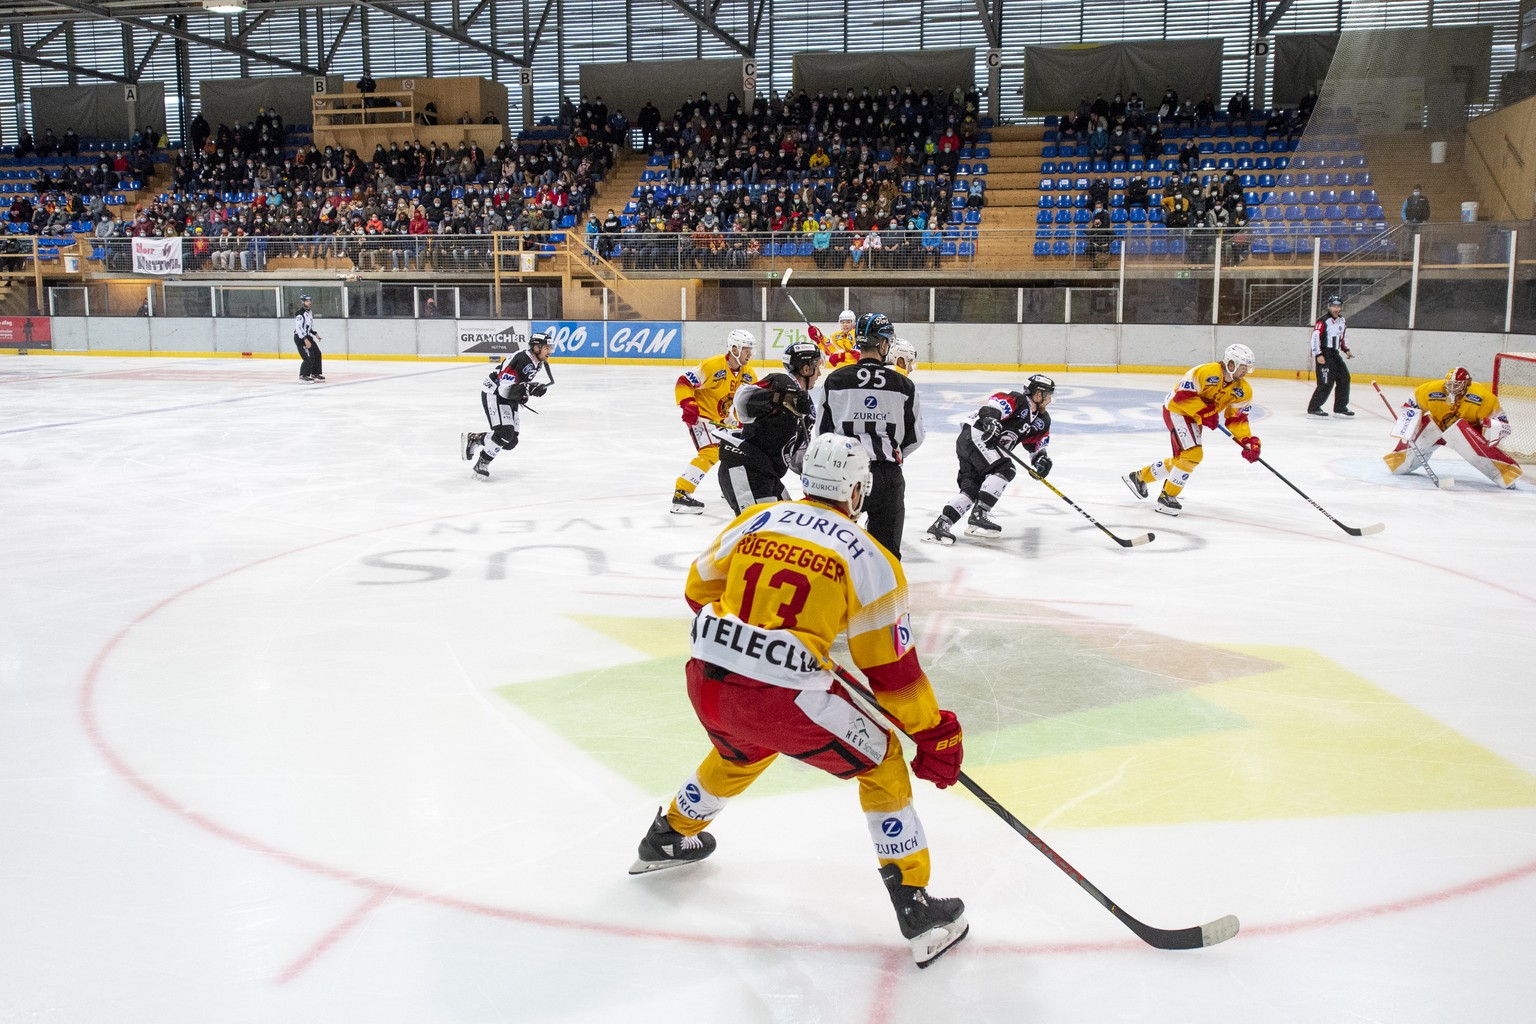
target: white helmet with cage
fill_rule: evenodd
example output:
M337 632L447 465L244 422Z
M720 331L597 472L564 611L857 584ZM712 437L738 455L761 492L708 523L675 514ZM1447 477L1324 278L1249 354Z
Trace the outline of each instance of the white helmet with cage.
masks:
M804 455L801 482L807 496L849 505L850 514L857 516L874 484L869 457L857 439L835 434L821 434L811 441ZM855 500L854 493L856 486L860 492Z

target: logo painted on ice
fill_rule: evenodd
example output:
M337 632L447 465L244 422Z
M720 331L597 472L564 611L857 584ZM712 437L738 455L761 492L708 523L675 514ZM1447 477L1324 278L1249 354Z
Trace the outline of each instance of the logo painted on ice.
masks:
M866 409L874 409L878 406L878 401L876 397L872 395L864 397L863 402Z
M891 838L895 838L901 834L903 830L903 825L901 820L893 817L885 819L881 822L881 830L884 835Z

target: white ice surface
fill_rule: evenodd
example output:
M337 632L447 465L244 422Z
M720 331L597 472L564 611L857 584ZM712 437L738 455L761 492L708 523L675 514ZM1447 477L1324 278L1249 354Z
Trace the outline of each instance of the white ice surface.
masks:
M692 453L671 403L672 370L567 366L485 483L456 454L459 432L480 428L478 365L332 361L327 386L299 385L292 362L29 357L0 360L0 1021L166 1022L815 1021L1421 1022L1523 1020L1536 1002L1529 923L1536 915L1535 486L1497 491L1451 453L1435 460L1454 491L1386 474L1387 410L1359 380L1353 420L1305 416L1306 384L1260 378L1258 431L1273 465L1346 524L1387 523L1382 535L1351 539L1222 437L1212 442L1176 520L1152 514L1116 477L1167 451L1157 414L1166 378L1062 374L1050 481L1118 534L1156 531L1155 543L1124 552L1039 483L1016 480L997 509L1007 537L938 548L917 539L954 487L953 424L1008 375L920 372L930 441L909 463L906 559L921 649L942 701L966 709L968 767L1089 879L1144 922L1178 928L1235 912L1244 932L1214 949L1170 954L1143 945L1058 869L973 800L919 784L917 801L934 853L934 892L966 898L973 935L930 971L914 969L881 891L853 790L781 763L717 822L720 851L701 867L631 879L624 872L655 808L707 750L682 688L637 683L643 665L681 650L683 568L728 516L711 480L702 518L668 515L671 483ZM1150 692L1184 693L1180 663L1257 649L1294 651L1361 686L1282 700L1338 727L1191 763L1189 739L1107 735L1083 752L1041 751L1049 796L1033 793L1030 744L1060 737L1054 716L1100 711L1083 728L1125 728ZM1428 807L1395 777L1471 779ZM1271 723L1253 710L1210 728L1259 736ZM1117 693L1136 658L1103 638L1147 645L1148 669ZM556 678L582 699L574 722L542 681ZM1114 802L1131 777L1156 796ZM1317 810L1283 803L1285 792L1310 793ZM1333 795L1365 792L1341 812Z

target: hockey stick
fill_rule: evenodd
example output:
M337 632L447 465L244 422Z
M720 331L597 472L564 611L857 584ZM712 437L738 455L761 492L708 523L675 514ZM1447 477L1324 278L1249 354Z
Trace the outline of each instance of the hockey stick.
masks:
M1163 929L1148 925L1131 916L1068 863L1039 836L961 770L958 779L960 784L1081 887L1118 920L1145 942L1156 948L1173 950L1202 948L1226 941L1238 934L1240 923L1235 915L1227 915L1202 925L1179 929ZM835 666L835 672L844 685L876 709L904 735L911 737L891 713L885 710L873 693L840 666Z
M1352 536L1374 535L1384 530L1384 523L1374 523L1362 528L1356 528L1345 525L1299 488L1260 456L1257 461L1343 531ZM1219 429L1237 444L1242 445L1223 424Z
M788 285L794 268L787 268L784 272L780 280L780 287L785 290L786 297L809 328L811 325L809 319L788 290Z
M1030 465L1018 457L1010 448L1003 452L1014 462L1028 473L1031 477L1045 486L1058 496L1119 545L1127 548L1146 544L1155 539L1155 534L1148 532L1128 539L1120 537L1102 524L1034 470Z
M1442 481L1430 466L1427 458L1414 441L1405 437L1403 439L1419 460L1419 464L1437 488L1448 489L1452 488L1452 481L1448 479ZM1371 384L1383 401L1395 423L1397 417L1390 403L1376 381L1372 380Z

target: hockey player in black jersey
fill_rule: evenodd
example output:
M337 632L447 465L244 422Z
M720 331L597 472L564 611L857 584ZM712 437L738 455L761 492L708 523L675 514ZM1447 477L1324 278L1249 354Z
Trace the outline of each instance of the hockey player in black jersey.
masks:
M490 462L501 452L516 447L519 439L519 410L529 399L544 396L550 384L533 379L547 367L552 341L546 333L531 335L528 349L505 357L481 384L481 401L490 429L486 432L472 432L461 434L461 455L466 460L474 460L472 469L481 478L488 479Z
M782 360L787 373L771 373L755 383L739 388L733 399L733 411L741 428L721 435L718 478L723 496L736 514L752 504L791 499L782 481L789 470L799 471L801 459L815 425L810 393L819 377L822 356L819 347L810 341L791 343Z
M883 313L866 313L855 322L855 340L861 354L857 363L837 367L824 379L817 433L835 433L859 439L870 457L874 484L865 503L868 532L899 560L905 513L905 484L901 464L925 439L915 382L885 362L896 339L893 326Z
M956 442L959 492L945 507L923 536L924 541L952 544L956 541L951 528L969 511L966 533L977 536L998 536L1002 530L989 513L1018 471L1008 453L1020 445L1030 454L1034 472L1045 478L1053 464L1047 451L1051 419L1046 409L1052 400L1055 388L1053 379L1037 373L1029 378L1024 391L997 392L963 425Z

